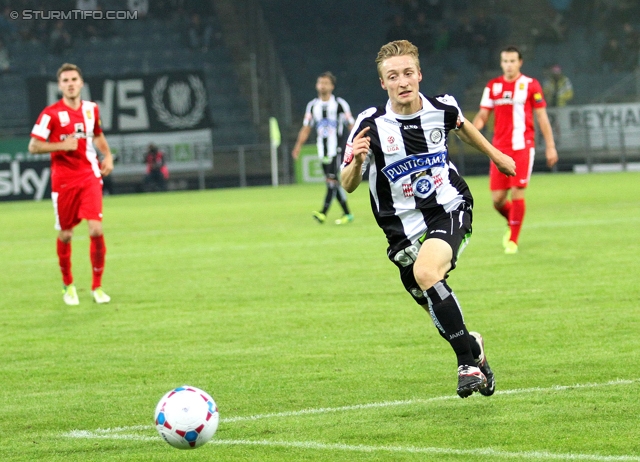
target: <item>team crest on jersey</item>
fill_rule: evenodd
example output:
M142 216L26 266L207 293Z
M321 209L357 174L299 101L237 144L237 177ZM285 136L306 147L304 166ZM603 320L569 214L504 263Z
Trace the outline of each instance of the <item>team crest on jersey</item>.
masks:
M430 135L430 139L434 144L440 143L443 138L443 133L441 129L435 129L431 131Z
M525 83L523 82L522 81L519 85L519 90L525 90Z
M429 177L422 176L415 180L413 184L414 195L419 198L425 198L432 194L435 190L434 184L432 182Z
M86 118L90 120L94 117L93 116L92 110L86 110L85 113Z
M59 111L58 114L60 125L63 127L69 124L70 123L70 119L69 115L67 111Z
M493 84L492 90L495 96L501 94L503 86L503 84L501 83L497 82Z

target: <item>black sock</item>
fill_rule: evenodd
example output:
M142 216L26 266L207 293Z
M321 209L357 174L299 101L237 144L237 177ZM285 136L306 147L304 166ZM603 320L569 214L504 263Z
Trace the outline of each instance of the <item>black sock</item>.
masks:
M324 205L322 211L323 214L326 214L330 207L331 203L333 200L336 194L337 190L336 185L335 185L331 183L327 183L327 192L325 198Z
M345 215L349 215L350 213L347 203L347 200L345 192L340 186L338 186L337 191L337 198L343 210Z
M444 280L441 280L433 286L425 291L425 295L428 299L429 311L435 325L438 329L442 337L449 342L457 357L458 365L476 366L470 343L469 334L465 326L463 316L459 305L455 296Z
M476 339L476 338L471 335L468 336L468 337L473 356L475 358L479 358L481 353L480 345L478 343Z

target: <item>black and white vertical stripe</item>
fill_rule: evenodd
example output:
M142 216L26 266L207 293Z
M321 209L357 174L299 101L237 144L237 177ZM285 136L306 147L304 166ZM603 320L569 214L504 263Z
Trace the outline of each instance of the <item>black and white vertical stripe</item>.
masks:
M353 123L353 117L348 103L342 98L332 95L328 101L323 101L319 98L315 98L308 103L306 108L304 122L304 126L315 126L317 134L317 144L318 154L320 158L326 157L333 158L337 155L345 125L349 125Z
M347 142L344 168L350 160L350 146L353 139L362 129L369 126L370 150L362 171L369 167L369 184L372 209L379 226L384 230L391 249L401 249L413 243L426 232L430 218L455 210L463 201L472 204L473 199L468 187L449 158L447 149L447 133L458 128L465 122L455 98L448 95L429 97L421 95L422 109L414 114L406 116L393 113L389 102L383 107L368 109L359 115Z

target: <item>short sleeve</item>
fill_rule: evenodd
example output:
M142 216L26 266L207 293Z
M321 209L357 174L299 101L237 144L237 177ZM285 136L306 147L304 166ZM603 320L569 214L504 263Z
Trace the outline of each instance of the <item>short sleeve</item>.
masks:
M307 104L303 121L303 126L312 126L314 125L314 121L313 117L312 110L315 100L312 100Z
M95 118L96 122L94 128L94 136L98 136L102 134L103 133L102 124L100 116L99 106L96 102L94 107L95 109Z
M49 115L45 109L39 116L35 124L32 129L31 133L31 137L38 139L42 141L47 141L50 135L53 122L50 113Z
M532 103L533 108L542 108L547 106L544 96L543 91L539 82L534 78L530 86L530 96Z
M491 100L490 94L491 90L489 86L486 86L483 91L483 92L480 104L480 108L490 109L490 110L494 108L494 102L492 98Z

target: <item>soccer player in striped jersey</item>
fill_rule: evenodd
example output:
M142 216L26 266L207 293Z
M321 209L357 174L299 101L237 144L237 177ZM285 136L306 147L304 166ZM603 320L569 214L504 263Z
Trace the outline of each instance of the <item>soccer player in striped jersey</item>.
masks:
M518 241L525 212L525 190L529 182L533 165L535 152L534 113L544 138L546 147L546 163L549 168L553 167L558 160L553 134L546 110L546 105L541 86L536 79L523 75L520 71L523 61L520 51L516 47L510 46L501 50L501 64L503 75L489 81L484 90L479 111L473 120L473 125L480 131L486 124L492 110L494 114L494 136L492 142L494 146L513 158L516 163L516 176L509 177L500 172L492 162L490 166L490 188L494 207L507 221L508 227L503 238L503 246L506 254L515 254L518 250Z
M51 153L52 198L56 220L55 227L58 231L57 251L63 282L63 301L69 305L78 305L79 301L71 269L71 242L74 228L83 219L87 220L90 239L90 257L93 272L92 295L95 303L109 303L110 297L103 291L101 282L104 268L106 250L102 225L102 176L108 176L113 169L113 160L109 146L100 125L99 108L95 102L81 100L81 91L84 84L80 67L65 62L57 72L58 84L63 96L61 100L45 108L39 116L32 130L29 151L35 154ZM100 164L94 145L105 156Z
M296 143L292 151L292 155L295 160L299 157L301 147L307 140L310 134L312 126L315 126L317 135L317 149L326 179L327 190L322 210L313 212L313 217L320 223L325 223L326 215L335 197L338 201L344 212L343 216L335 221L336 224L345 224L354 220L348 206L346 194L340 185L338 176L342 147L344 126L351 130L354 120L348 103L343 99L332 94L336 83L336 77L330 72L324 72L317 78L316 87L318 96L307 104L302 127L299 132Z
M486 396L492 395L495 389L494 375L485 357L483 340L479 333L467 331L459 302L445 280L471 236L473 198L467 185L449 158L447 147L447 134L452 130L465 142L485 153L505 175L515 175L515 162L491 145L472 124L466 123L455 99L448 95L426 97L419 92L419 84L422 79L417 47L405 40L389 42L381 48L376 60L381 86L387 91L389 99L385 106L367 109L358 116L347 143L342 168L342 185L351 194L360 184L365 170L369 166L369 186L372 209L377 222L384 232L388 242L388 257L399 268L400 276L406 290L430 315L441 336L449 342L457 357L458 373L457 394L464 398L477 391Z

